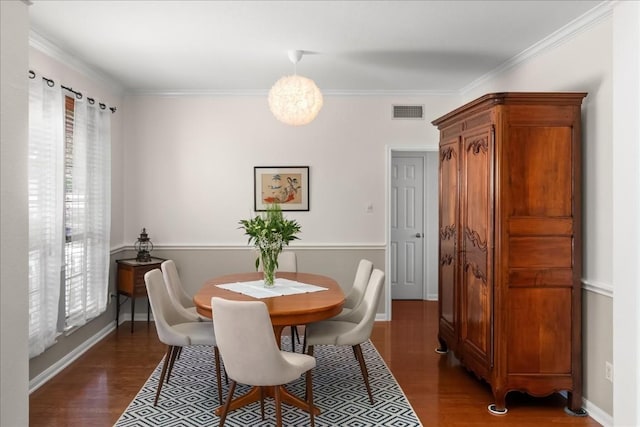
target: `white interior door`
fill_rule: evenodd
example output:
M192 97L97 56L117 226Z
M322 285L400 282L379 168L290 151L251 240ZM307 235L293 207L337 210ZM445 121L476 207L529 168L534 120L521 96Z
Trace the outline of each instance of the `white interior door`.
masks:
M422 154L417 155L408 153L394 153L392 157L391 173L390 228L390 259L391 275L390 279L392 299L424 299L424 267L423 263L424 241L424 217L423 213L424 205L424 175L425 159Z

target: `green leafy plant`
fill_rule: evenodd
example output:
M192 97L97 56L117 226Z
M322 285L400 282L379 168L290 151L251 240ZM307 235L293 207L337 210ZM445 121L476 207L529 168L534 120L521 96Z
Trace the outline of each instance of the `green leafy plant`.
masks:
M266 211L248 220L240 220L239 223L244 230L245 234L249 236L248 243L253 245L260 251L260 257L256 259L256 270L262 259L263 269L265 276L270 273L273 275L274 271L278 266L278 254L282 252L283 246L287 245L293 240L299 239L297 236L301 229L299 223L295 220L286 219L283 214L279 204L273 204L268 206Z

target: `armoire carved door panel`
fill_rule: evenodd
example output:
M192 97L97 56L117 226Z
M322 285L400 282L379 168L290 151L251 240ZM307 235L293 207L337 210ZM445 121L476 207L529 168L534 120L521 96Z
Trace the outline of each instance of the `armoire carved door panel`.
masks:
M491 337L491 307L493 291L491 262L492 198L492 156L493 146L491 125L463 134L462 150L462 205L461 228L462 232L461 265L461 336L462 344L476 362L482 365L479 373L490 368L492 354Z
M457 248L458 231L457 233L459 209L457 193L458 187L459 143L458 138L454 138L451 143L440 147L440 163L439 167L440 179L440 193L439 237L440 241L439 250L439 293L440 315L440 329L445 335L450 345L455 345L455 338L457 334L457 319L456 306L457 291L455 286L458 266ZM441 339L441 348L444 343Z
M508 285L504 290L509 299L505 324L509 339L505 341L509 374L521 375L543 371L550 374L569 375L578 367L572 361L572 348L571 323L575 256L573 199L574 195L574 159L571 121L563 124L558 121L554 126L530 126L527 122L510 126L508 136L511 143L507 151L509 192L507 210L510 233L504 243L509 248L508 269ZM527 120L540 120L535 114L528 112ZM547 351L553 347L552 355Z

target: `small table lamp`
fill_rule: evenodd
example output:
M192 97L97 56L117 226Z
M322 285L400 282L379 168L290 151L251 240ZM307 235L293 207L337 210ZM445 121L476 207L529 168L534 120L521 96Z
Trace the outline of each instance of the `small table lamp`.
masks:
M147 262L151 261L151 257L150 253L153 249L153 244L149 238L145 228L144 227L134 246L137 251L136 261L141 262Z

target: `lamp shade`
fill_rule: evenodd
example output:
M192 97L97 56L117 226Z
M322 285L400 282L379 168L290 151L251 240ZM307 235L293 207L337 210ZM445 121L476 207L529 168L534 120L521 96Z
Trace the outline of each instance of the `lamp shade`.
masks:
M281 78L274 84L269 93L268 101L270 109L275 117L280 121L286 124L294 126L306 125L315 119L323 105L323 96L313 80L299 75L289 75Z

